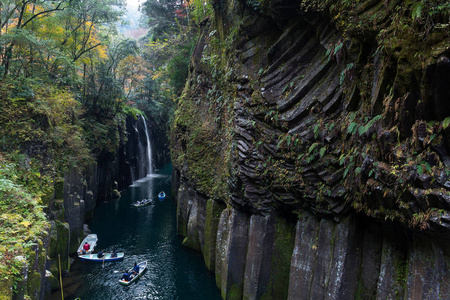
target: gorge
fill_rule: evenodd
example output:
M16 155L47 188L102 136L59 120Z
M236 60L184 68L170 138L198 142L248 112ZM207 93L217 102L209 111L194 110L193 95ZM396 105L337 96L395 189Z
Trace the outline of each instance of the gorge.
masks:
M184 246L200 253L224 299L450 299L450 143L450 1L371 0L365 1L335 0L260 0L170 2L169 13L161 17L152 14L162 2L147 0L142 5L151 26L146 40L115 40L114 33L99 30L103 23L118 20L117 1L60 1L42 1L42 7L31 1L8 2L1 12L0 93L0 231L6 236L0 244L0 299L49 299L51 291L59 289L61 277L68 273L72 255L87 230L85 223L93 220L94 208L105 201L100 218L113 217L120 205L129 207L133 197L120 204L116 200L129 185L171 160L173 164L170 199L176 201L176 221L165 229L175 228ZM128 290L108 290L108 297L123 297ZM161 224L171 212L165 211L155 218ZM217 290L209 284L205 295L216 295ZM139 214L123 210L124 220ZM183 64L190 58L186 83ZM144 250L153 240L141 240ZM157 188L169 187L165 180ZM87 38L77 45L79 35ZM82 296L90 295L87 287Z

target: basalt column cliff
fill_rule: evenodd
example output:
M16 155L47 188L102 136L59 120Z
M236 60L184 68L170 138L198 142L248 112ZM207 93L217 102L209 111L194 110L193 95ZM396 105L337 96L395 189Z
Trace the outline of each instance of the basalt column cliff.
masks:
M225 299L448 299L450 295L450 173L449 165L450 111L450 5L445 1L240 1L215 1L213 17L203 22L202 35L192 57L189 79L177 110L172 128L172 156L177 175L178 229L185 245L202 252L207 266L213 273Z

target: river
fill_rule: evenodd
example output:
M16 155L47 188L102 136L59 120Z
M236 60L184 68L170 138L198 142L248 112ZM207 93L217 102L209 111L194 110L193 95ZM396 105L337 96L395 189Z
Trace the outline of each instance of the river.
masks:
M205 267L203 259L200 254L181 245L181 238L177 236L176 225L176 202L170 197L171 179L171 164L153 174L137 181L123 192L119 199L103 203L95 209L94 218L88 222L90 230L98 235L98 241L95 252L101 249L110 252L115 248L120 252L125 252L124 261L105 263L104 267L99 263L76 261L72 267L69 275L79 283L74 295L67 295L66 300L72 300L78 297L82 300L137 299L177 299L181 300L198 299L212 300L221 298L213 276ZM119 285L118 281L121 276L121 271L132 267L135 262L139 262L148 260L148 269L140 279L129 286ZM130 205L135 201L154 197L154 203L145 207L137 208ZM169 195L162 201L157 199L157 194L163 190Z

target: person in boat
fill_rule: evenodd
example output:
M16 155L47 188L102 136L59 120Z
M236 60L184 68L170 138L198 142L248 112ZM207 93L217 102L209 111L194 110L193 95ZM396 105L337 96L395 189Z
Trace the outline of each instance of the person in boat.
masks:
M139 272L139 264L138 266L136 262L135 261L134 266L132 271L134 274L138 274Z
M117 250L114 248L112 253L111 256L112 257L117 257Z
M89 252L90 246L88 242L85 242L84 246L83 244L83 248L82 253L85 254L88 250Z
M103 251L101 250L100 250L97 255L98 258L102 258L104 255Z
M130 279L130 273L126 272L122 275L122 280L127 281L131 280Z

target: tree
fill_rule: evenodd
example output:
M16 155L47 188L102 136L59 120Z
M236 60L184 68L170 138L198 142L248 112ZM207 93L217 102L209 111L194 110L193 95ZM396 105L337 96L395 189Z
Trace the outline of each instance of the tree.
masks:
M17 43L28 37L26 27L34 21L50 16L54 12L64 10L68 4L65 0L14 0L6 0L1 10L0 31L3 41L2 46L1 61L4 77L8 74L14 55L13 51Z
M99 62L95 65L91 64L86 72L88 74L85 78L84 93L83 91L85 105L89 106L92 110L105 109L110 109L117 108L124 100L125 96L122 81L118 77L118 67L122 60L126 59L128 56L132 56L138 54L138 46L136 40L126 39L114 39L109 45L107 52L107 58Z
M11 75L16 76L31 76L31 71L45 69L54 79L60 76L57 72L73 73L75 63L92 51L97 51L99 56L106 57L104 44L99 29L102 25L115 23L123 12L119 9L123 6L123 0L85 0L81 1L75 0L5 0L0 11L1 40L0 57L3 76Z
M166 38L174 35L179 32L179 26L185 26L188 24L187 13L183 15L183 11L186 11L186 5L181 0L148 0L143 3L142 10L147 15L150 28L150 32L154 41L160 39L162 40Z
M102 45L101 39L99 36L98 27L101 25L112 24L117 21L122 14L122 11L117 9L123 6L123 0L105 0L101 1L95 0L87 0L83 1L72 1L70 7L60 17L64 27L64 34L60 44L61 50L66 51L67 55L75 62L81 58L86 53Z
M129 55L119 62L117 69L117 73L119 82L121 82L122 87L125 92L125 101L131 98L130 96L143 89L143 82L145 77L150 74L149 65L143 58L142 56L136 55Z

